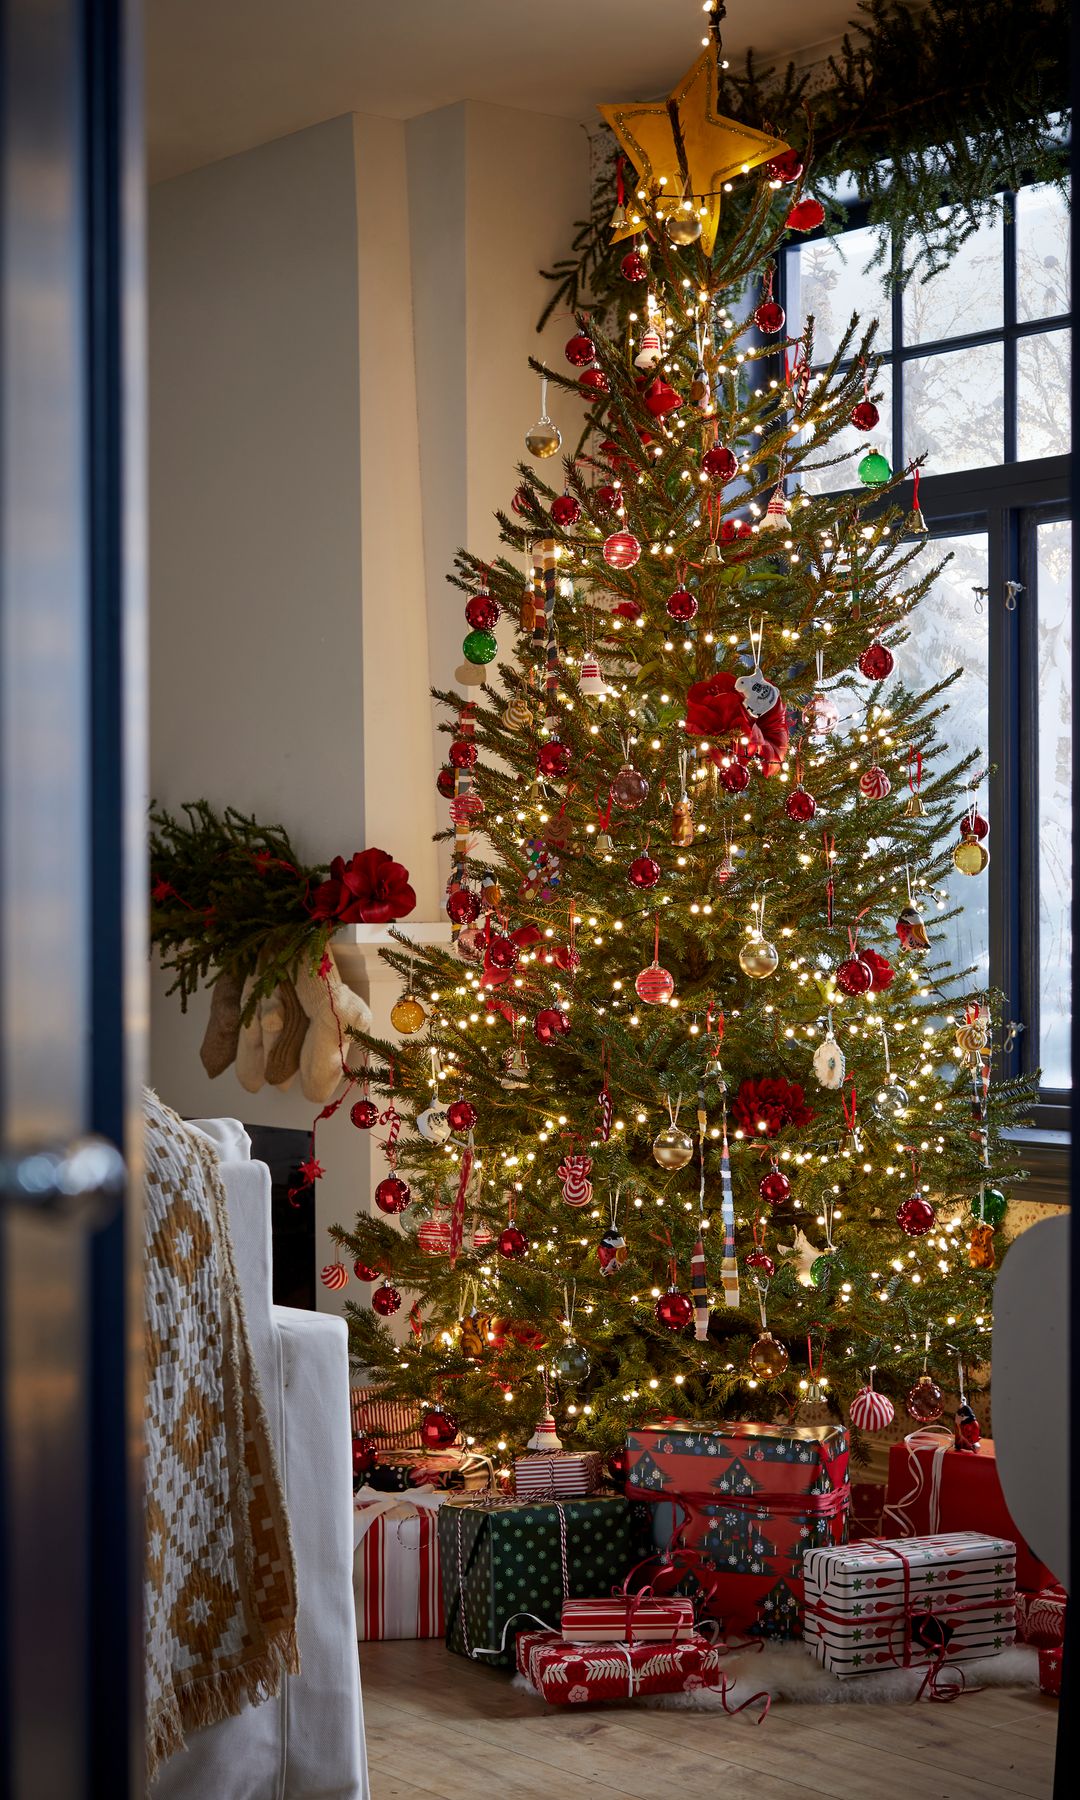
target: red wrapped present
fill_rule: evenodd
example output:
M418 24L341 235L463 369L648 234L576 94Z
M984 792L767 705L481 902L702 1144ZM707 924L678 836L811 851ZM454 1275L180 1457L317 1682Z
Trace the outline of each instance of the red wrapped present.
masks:
M1039 1649L1038 1655L1039 1673L1039 1686L1042 1693L1055 1698L1060 1698L1061 1690L1063 1651L1061 1647Z
M441 1591L438 1531L438 1511L445 1494L379 1495L368 1490L357 1496L354 1506L354 1554L353 1577L358 1640L440 1637L445 1627Z
M696 1635L686 1642L673 1645L610 1643L593 1647L567 1643L554 1632L523 1632L516 1638L517 1668L550 1705L576 1705L712 1687L722 1697L725 1710L733 1713L758 1702L758 1724L768 1711L769 1697L766 1693L753 1694L737 1706L728 1705L727 1693L732 1684L721 1665L727 1649Z
M620 1642L635 1643L688 1641L694 1634L693 1601L689 1598L674 1595L663 1597L643 1593L628 1596L617 1595L609 1599L581 1599L564 1601L561 1614L561 1635L564 1640L577 1643L596 1642Z
M970 1531L1015 1542L1017 1588L1031 1592L1053 1586L1054 1576L1028 1549L1008 1512L997 1469L993 1442L983 1438L977 1451L956 1449L953 1432L944 1427L923 1427L890 1448L886 1500L880 1531L889 1538Z
M850 1500L847 1433L841 1426L804 1427L735 1422L706 1425L674 1421L630 1432L626 1493L675 1502L677 1522L670 1544L671 1556L663 1561L652 1586L690 1570L703 1590L707 1613L723 1620L729 1631L781 1637L801 1633L802 1559L805 1549L845 1543Z
M849 1522L849 1541L855 1542L881 1536L881 1522L886 1492L885 1483L863 1483L853 1482L851 1486L851 1506Z
M1041 1650L1061 1647L1064 1643L1067 1596L1065 1589L1058 1583L1036 1593L1019 1594L1017 1600L1017 1635L1020 1640Z

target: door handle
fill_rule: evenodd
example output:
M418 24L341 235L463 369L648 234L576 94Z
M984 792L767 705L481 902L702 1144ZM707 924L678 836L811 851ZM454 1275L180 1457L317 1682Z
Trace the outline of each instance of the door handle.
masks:
M125 1161L115 1146L103 1137L87 1136L60 1147L44 1147L16 1157L0 1154L0 1207L31 1212L45 1217L82 1224L91 1229L101 1228L115 1213L124 1189L126 1174Z

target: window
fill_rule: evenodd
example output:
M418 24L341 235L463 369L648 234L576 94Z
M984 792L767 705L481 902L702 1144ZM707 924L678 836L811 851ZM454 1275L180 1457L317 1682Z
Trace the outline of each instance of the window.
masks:
M875 385L881 420L870 441L897 466L924 456L919 499L931 533L927 556L948 558L897 660L902 673L924 685L951 667L962 667L945 733L953 750L980 752L980 767L996 771L980 788L979 809L989 817L991 862L985 877L950 881L950 905L960 903L960 915L941 927L954 960L1006 992L1010 1018L1024 1026L1002 1058L1007 1072L1042 1068L1041 1125L1064 1127L1070 1081L1071 638L1070 631L1071 530L1068 514L1070 308L1067 204L1056 188L1036 187L1001 196L996 209L936 278L888 293L881 267L869 267L879 236L852 213L852 227L839 236L806 240L784 252L780 291L792 334L814 317L814 365L823 368L837 351L853 313L878 320L877 349L885 358ZM800 476L809 491L850 490L868 438L852 429L826 453L844 460Z

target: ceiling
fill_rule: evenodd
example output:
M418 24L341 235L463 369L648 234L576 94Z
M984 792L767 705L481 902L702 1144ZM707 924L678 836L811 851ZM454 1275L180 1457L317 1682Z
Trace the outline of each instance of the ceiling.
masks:
M697 53L706 23L698 0L466 0L163 0L145 0L148 158L151 181L167 178L351 110L404 119L466 98L570 118L591 119L596 102L656 95L669 87ZM729 0L723 40L732 61L751 45L767 58L834 43L856 11L856 0Z

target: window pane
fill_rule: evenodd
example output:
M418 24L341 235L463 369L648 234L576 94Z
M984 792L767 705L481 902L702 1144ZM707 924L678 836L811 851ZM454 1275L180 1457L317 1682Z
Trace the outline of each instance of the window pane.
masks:
M928 455L927 475L995 465L1003 462L1004 444L1003 348L993 343L917 359L904 365L905 456Z
M826 443L822 444L817 456L811 455L812 462L843 453L843 460L832 466L815 471L798 470L797 479L807 493L817 494L835 492L858 487L858 462L869 447L877 448L892 462L892 412L891 403L892 381L891 369L885 367L873 389L884 388L883 397L877 401L880 417L879 425L869 436L852 426L846 426ZM802 441L813 443L812 435L806 434Z
M948 751L943 752L943 768L950 767L973 751L979 755L975 773L986 768L988 737L988 631L985 604L977 611L975 589L988 583L987 539L984 532L930 540L923 551L929 567L952 555L931 589L910 615L910 636L896 652L897 675L910 687L924 690L958 667L964 672L948 693L949 709L939 729ZM929 903L924 916L932 947L927 961L932 964L946 959L954 969L974 968L980 972L965 986L945 990L957 996L989 980L989 888L985 876L968 877L949 871L947 911L960 907L957 917L936 925L937 909ZM977 797L980 811L991 820L988 796L985 785ZM938 771L931 765L922 772L924 785L929 786Z
M891 302L885 290L884 271L880 266L863 273L880 242L878 231L866 228L843 233L842 237L820 239L786 252L785 278L788 301L788 331L798 336L811 313L815 318L814 363L826 364L835 353L854 311L860 317L860 335L873 318L880 322L874 345L879 353L891 349Z
M1018 339L1017 344L1017 455L1020 460L1068 453L1070 449L1070 331L1059 330Z
M1071 585L1071 525L1066 521L1042 524L1037 527L1038 727L1040 1039L1038 1053L1044 1087L1057 1089L1070 1086L1071 958L1070 911L1071 877L1071 795L1070 774L1072 750L1070 589Z
M994 217L984 222L958 250L945 269L923 282L914 276L905 289L903 300L903 339L906 346L954 338L1003 325L1003 235L1001 204L997 205Z
M1069 209L1065 197L1054 186L1042 185L1023 189L1017 197L1017 318L1023 321L1063 315L1069 311Z

